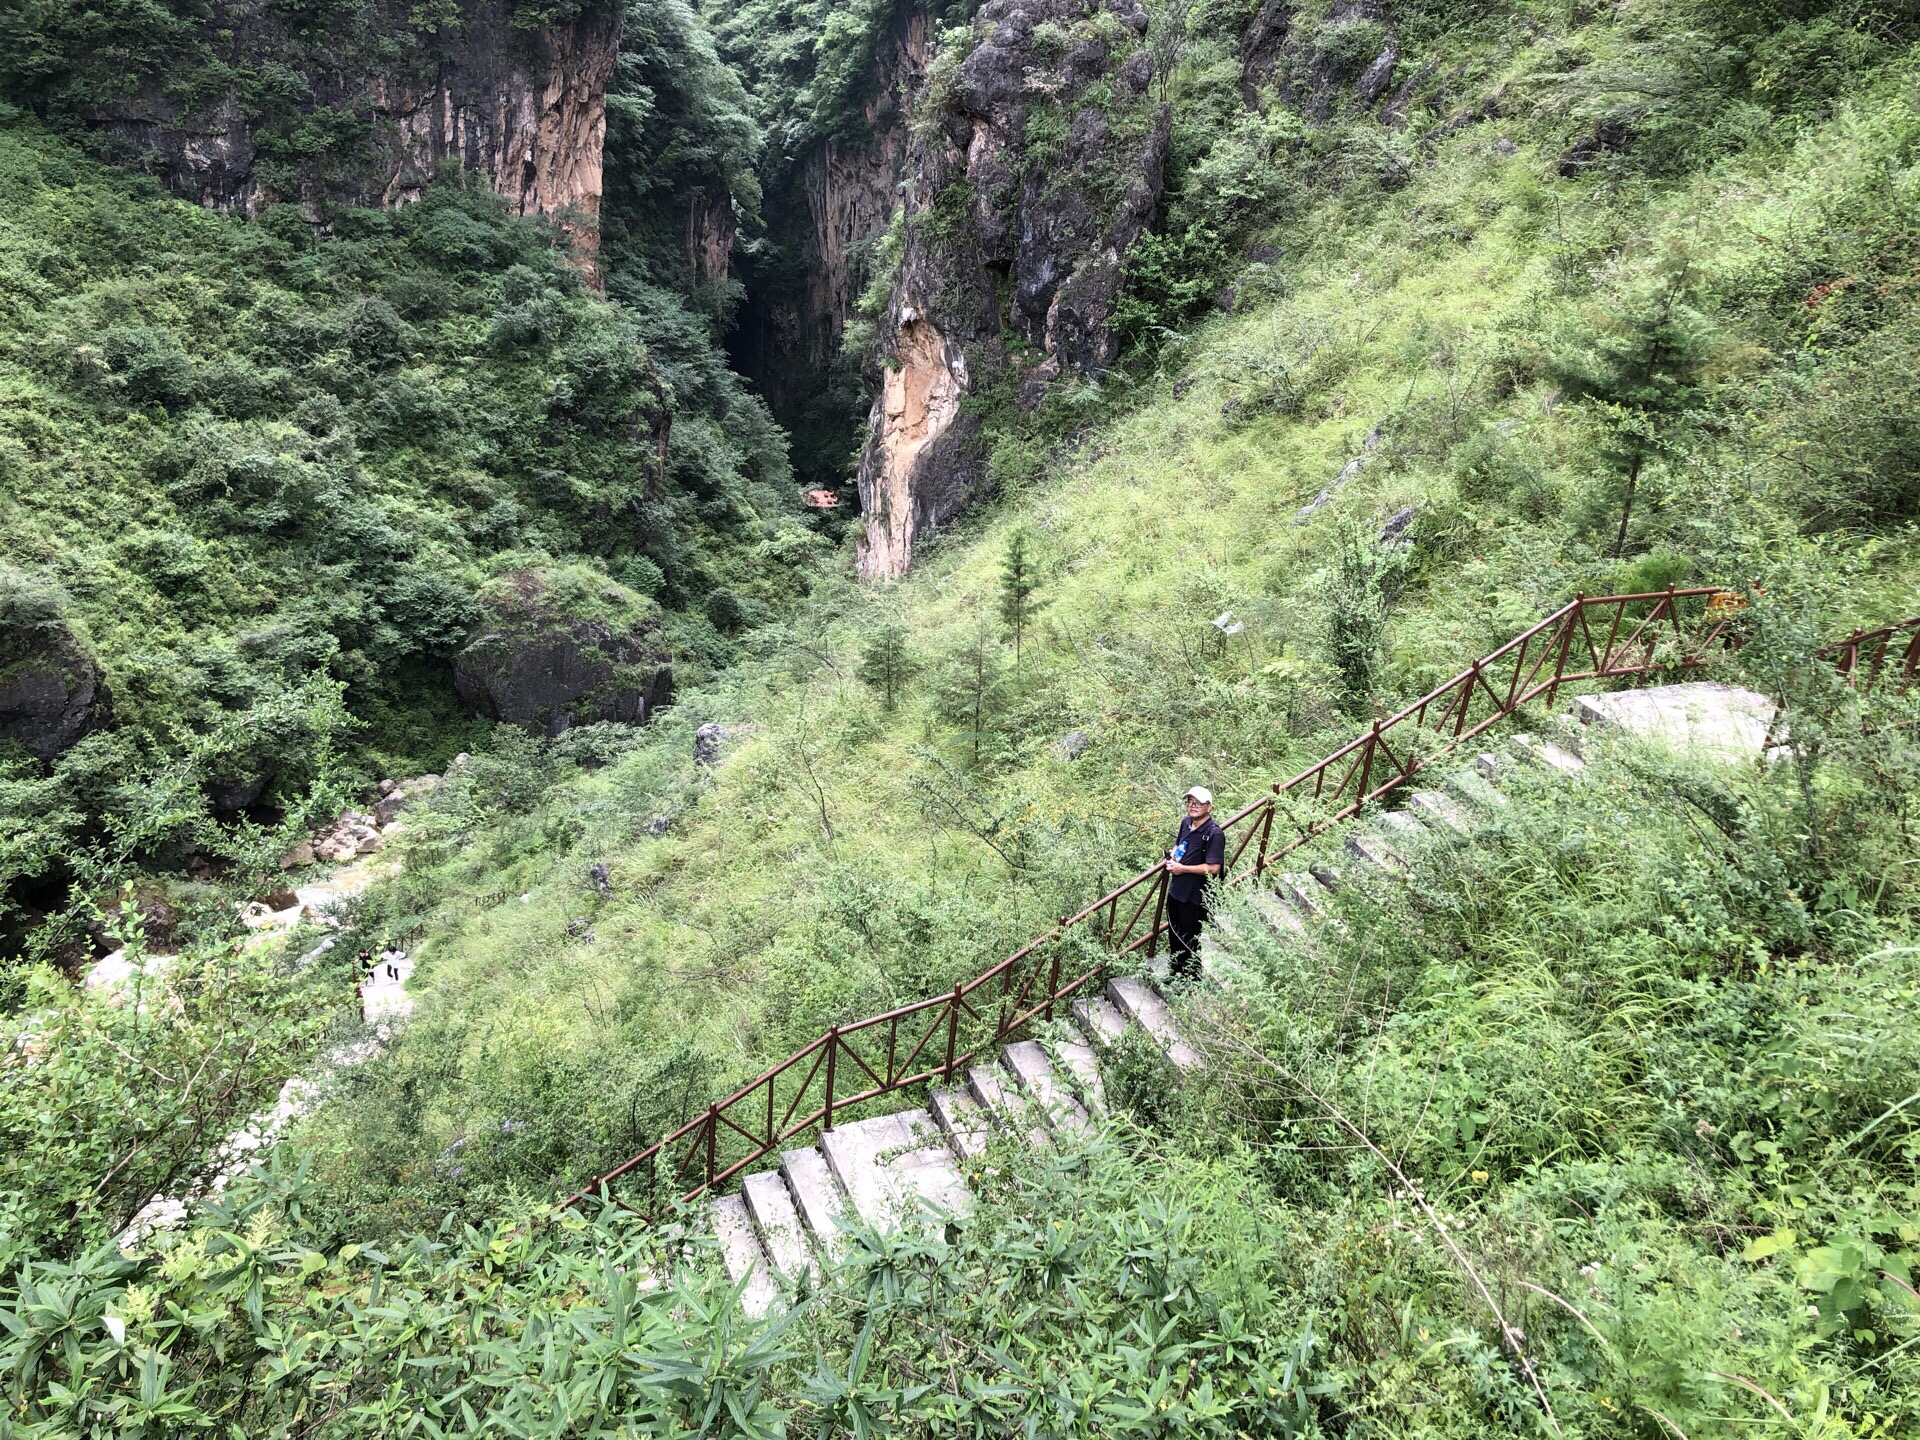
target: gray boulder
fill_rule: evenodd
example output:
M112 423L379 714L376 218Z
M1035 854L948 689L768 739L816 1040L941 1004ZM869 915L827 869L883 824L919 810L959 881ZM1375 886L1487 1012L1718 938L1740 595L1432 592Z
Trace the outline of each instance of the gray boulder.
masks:
M453 664L455 690L476 714L554 736L575 726L605 721L644 725L671 698L672 678L668 645L656 618L629 615L620 620L563 613L551 601L536 575L511 576L506 591L487 600L488 617Z
M1417 507L1409 506L1396 511L1384 524L1376 539L1376 544L1383 549L1399 549L1411 542L1410 529L1418 514Z
M695 732L693 757L696 764L708 768L717 764L722 744L730 737L730 730L716 722L709 722L700 726Z
M109 694L100 668L65 624L48 616L0 616L0 741L16 741L43 761L54 759L107 719L109 712Z

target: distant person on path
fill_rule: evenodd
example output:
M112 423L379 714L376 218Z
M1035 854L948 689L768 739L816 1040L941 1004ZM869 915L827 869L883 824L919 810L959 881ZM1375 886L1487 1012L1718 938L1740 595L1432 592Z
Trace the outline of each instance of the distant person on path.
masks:
M1212 796L1204 786L1193 786L1184 796L1186 813L1165 866L1168 872L1167 921L1171 933L1170 968L1173 979L1199 981L1202 971L1198 940L1206 918L1206 887L1209 880L1223 874L1225 839L1224 830L1211 818Z

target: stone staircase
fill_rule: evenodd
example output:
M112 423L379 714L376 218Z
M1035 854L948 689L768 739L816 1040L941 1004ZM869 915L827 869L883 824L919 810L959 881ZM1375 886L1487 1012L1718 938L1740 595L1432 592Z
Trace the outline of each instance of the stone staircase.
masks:
M1110 979L1104 995L1074 1000L1072 1018L1047 1045L1030 1038L1005 1045L996 1064L972 1066L964 1086L932 1087L928 1107L838 1125L815 1147L783 1152L778 1171L749 1175L738 1194L719 1197L709 1207L721 1254L749 1315L762 1316L822 1275L821 1256L832 1262L845 1250L844 1216L884 1233L929 1215L964 1221L971 1201L962 1165L981 1156L996 1128L1038 1147L1084 1138L1103 1107L1097 1055L1136 1025L1182 1070L1202 1059L1181 1035L1165 999L1141 977ZM1407 796L1401 805L1345 832L1337 864L1319 862L1279 874L1252 895L1253 906L1273 931L1303 940L1334 919L1326 901L1355 874L1404 871L1410 855L1431 841L1467 838L1509 801L1501 786L1521 765L1568 776L1584 769L1588 735L1611 730L1728 761L1756 759L1766 744L1773 713L1765 697L1709 682L1580 697L1550 736L1520 734ZM1218 925L1203 936L1203 967L1209 981L1231 990L1240 970Z
M1105 994L1073 1000L1071 1021L1057 1022L1050 1042L1026 1039L1004 1045L996 1063L971 1066L961 1084L931 1087L928 1107L838 1124L814 1146L781 1152L778 1169L748 1175L738 1193L717 1197L707 1208L721 1255L749 1316L763 1316L817 1280L847 1248L850 1221L884 1233L931 1219L965 1220L972 1200L962 1165L983 1155L996 1129L1038 1147L1077 1142L1092 1133L1095 1118L1103 1109L1097 1053L1137 1025L1181 1068L1198 1064L1199 1056L1180 1035L1163 996L1139 978L1121 977L1108 981Z
M1354 874L1406 870L1409 856L1428 841L1466 838L1509 800L1500 787L1519 765L1530 765L1547 774L1574 775L1587 767L1583 756L1592 735L1623 734L1724 762L1752 761L1765 749L1773 716L1772 702L1755 693L1707 681L1579 697L1565 716L1556 718L1553 735L1515 734L1501 747L1474 755L1468 764L1438 777L1434 788L1411 791L1398 809L1381 813L1345 832L1339 850L1348 869L1322 862L1280 874L1271 890L1256 891L1252 904L1269 926L1281 933L1306 938L1315 926L1329 922L1327 898ZM1207 978L1231 988L1237 967L1215 928L1202 941Z

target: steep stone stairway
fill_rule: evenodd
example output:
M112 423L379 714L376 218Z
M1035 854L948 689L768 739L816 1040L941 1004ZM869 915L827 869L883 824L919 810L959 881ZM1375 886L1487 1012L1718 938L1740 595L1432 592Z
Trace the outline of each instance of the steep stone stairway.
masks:
M739 1192L712 1200L708 1209L727 1271L742 1288L742 1305L752 1316L764 1315L823 1274L821 1258L830 1263L846 1249L844 1217L885 1233L905 1224L966 1219L971 1199L963 1166L982 1155L995 1128L1039 1146L1085 1137L1103 1107L1097 1054L1137 1025L1183 1070L1202 1058L1183 1038L1163 996L1142 977L1109 979L1104 996L1075 999L1072 1023L1057 1027L1051 1041L1021 1040L1002 1047L997 1064L971 1066L964 1086L931 1087L928 1107L841 1124L825 1134L818 1146L784 1151L777 1170L747 1175ZM1752 760L1766 745L1774 709L1764 697L1720 684L1691 683L1579 698L1550 735L1519 734L1458 768L1341 837L1339 864L1317 863L1280 874L1251 897L1255 909L1276 933L1305 940L1329 919L1328 897L1357 874L1403 871L1421 845L1469 836L1508 800L1501 787L1520 765L1548 774L1579 772L1592 734L1609 730L1724 760ZM1230 991L1240 973L1229 927L1213 926L1202 943L1207 979Z
M1503 747L1479 752L1465 765L1437 778L1435 787L1411 791L1400 808L1381 813L1344 835L1339 848L1347 868L1325 862L1280 874L1274 886L1252 895L1253 907L1274 931L1303 939L1329 918L1326 900L1354 874L1402 871L1420 847L1435 840L1468 838L1509 801L1501 786L1518 766L1531 766L1546 774L1572 775L1585 769L1589 738L1596 734L1628 735L1719 761L1752 761L1765 750L1774 713L1772 702L1757 693L1719 684L1698 682L1578 698L1549 736L1524 733L1511 736ZM1239 968L1231 957L1231 940L1216 927L1202 942L1208 979L1231 988Z
M965 1071L965 1085L931 1086L928 1107L838 1124L814 1146L782 1151L777 1169L746 1176L738 1193L718 1197L707 1208L728 1274L742 1287L741 1304L751 1316L765 1315L795 1291L813 1283L847 1249L847 1223L860 1223L884 1234L907 1224L966 1219L972 1201L963 1166L981 1157L996 1129L1038 1147L1085 1138L1104 1107L1097 1053L1137 1025L1181 1068L1198 1064L1199 1056L1179 1033L1164 998L1141 978L1116 977L1102 994L1074 1000L1072 1021L1058 1023L1049 1042L1027 1039L1002 1046L996 1064L975 1064Z

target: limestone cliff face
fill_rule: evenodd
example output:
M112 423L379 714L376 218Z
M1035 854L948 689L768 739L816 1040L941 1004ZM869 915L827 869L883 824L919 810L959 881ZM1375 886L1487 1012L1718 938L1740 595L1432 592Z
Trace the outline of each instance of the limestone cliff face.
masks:
M607 91L618 55L621 10L588 8L546 29L515 28L509 0L461 0L459 26L417 42L416 52L383 73L310 72L306 109L356 110L371 117L371 137L353 155L325 164L290 165L276 155L267 132L287 118L248 115L232 94L190 110L159 91L145 91L112 103L93 122L119 150L137 155L174 192L214 209L252 211L275 200L300 200L317 215L328 202L395 206L417 198L443 161L483 176L516 215L553 215L574 238L577 253L590 263L597 243ZM210 24L234 19L217 10ZM265 23L249 11L250 26Z
M867 259L872 242L887 228L900 204L899 183L907 161L907 116L924 78L928 53L927 17L923 9L903 9L880 55L877 96L865 107L871 135L858 143L830 137L809 156L803 176L811 234L807 260L808 282L802 328L811 360L823 362L838 352L847 323L867 279Z
M1000 382L1011 383L1022 406L1038 404L1050 384L1068 374L1098 377L1118 356L1112 325L1127 253L1150 223L1162 192L1169 117L1148 95L1153 63L1144 43L1149 20L1138 0L989 0L976 18L973 46L940 94L930 94L907 153L905 248L880 331L878 384L858 476L865 528L856 553L863 578L895 578L910 568L916 542L987 492L991 482L963 396Z

